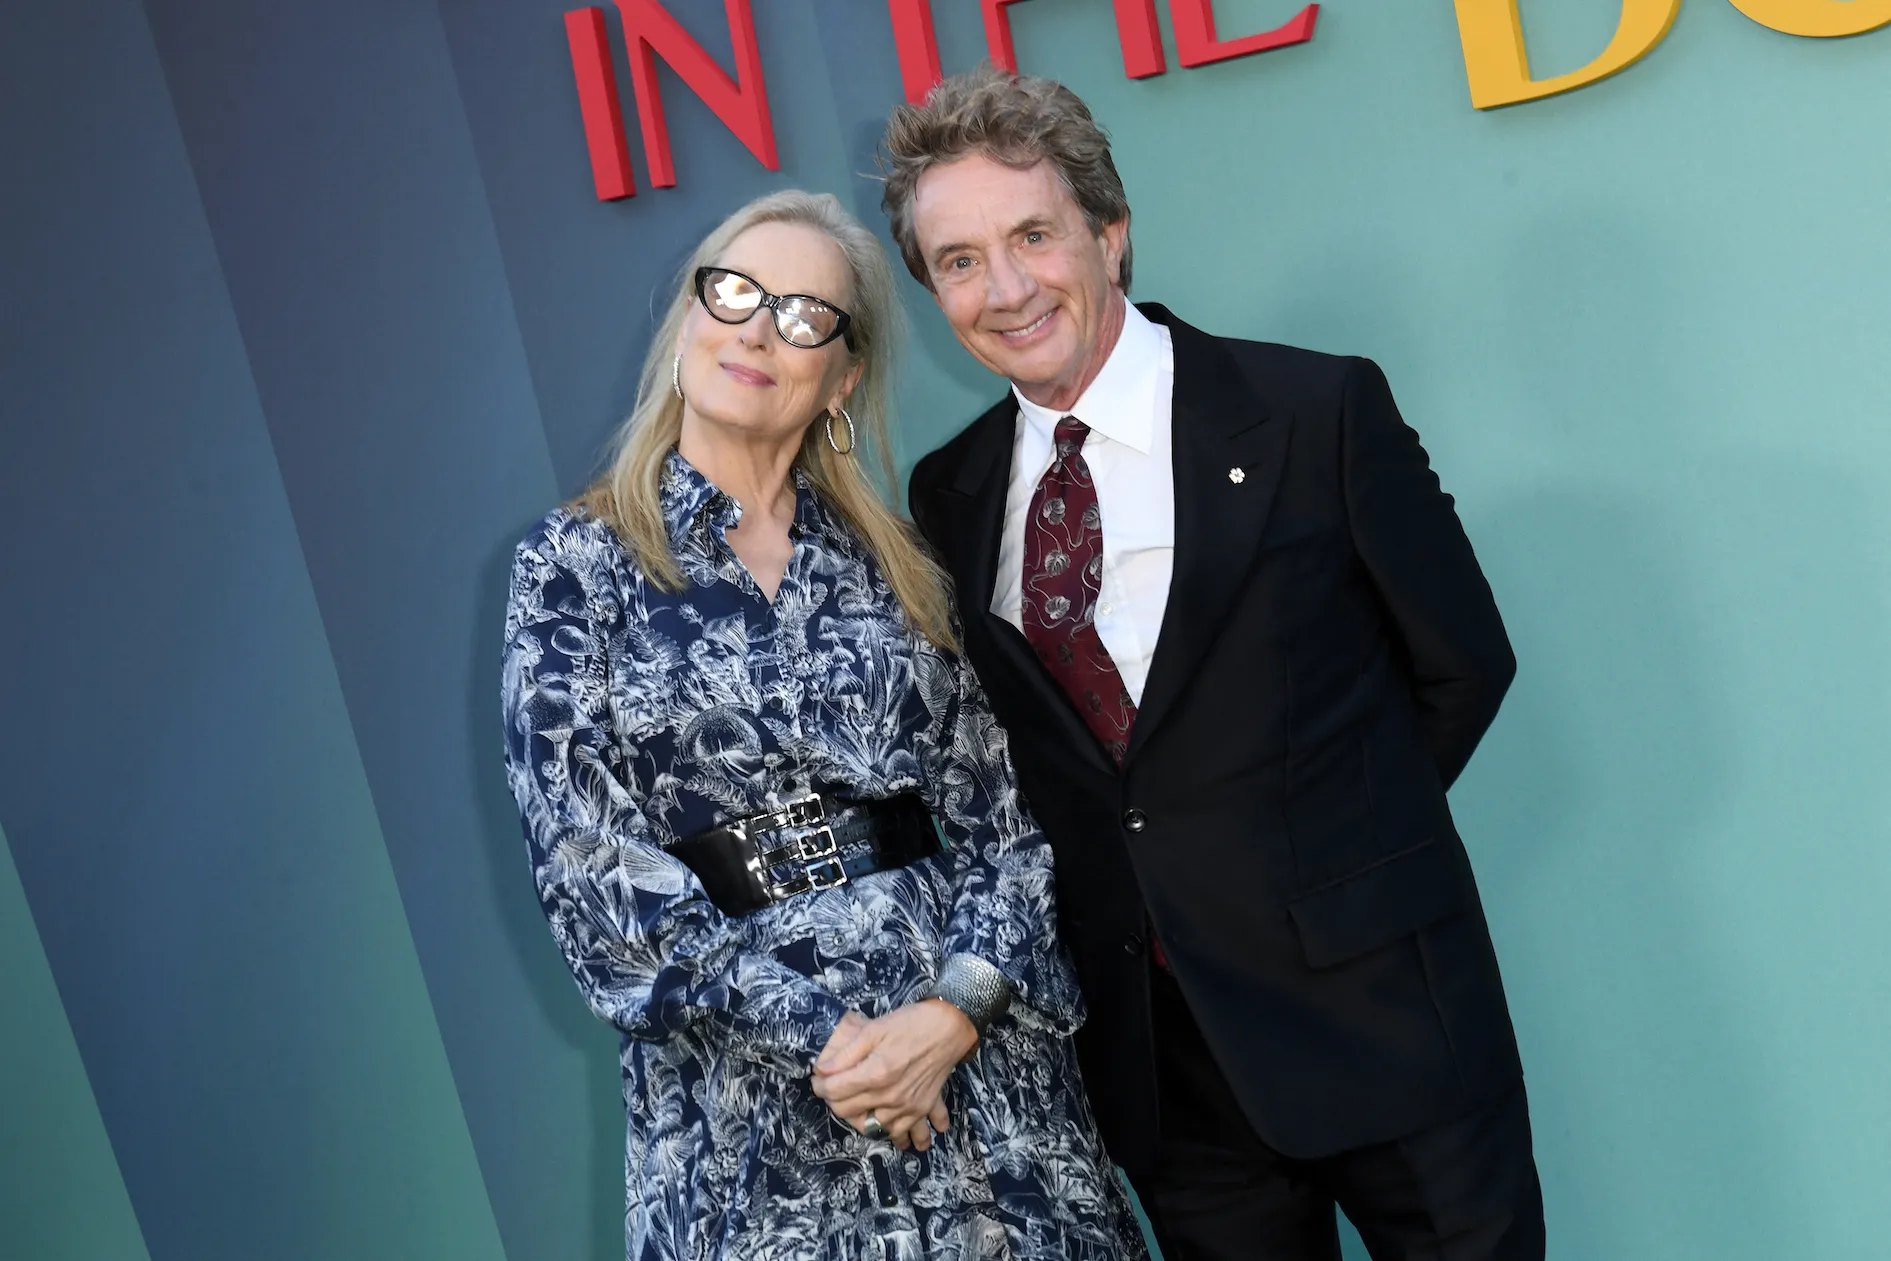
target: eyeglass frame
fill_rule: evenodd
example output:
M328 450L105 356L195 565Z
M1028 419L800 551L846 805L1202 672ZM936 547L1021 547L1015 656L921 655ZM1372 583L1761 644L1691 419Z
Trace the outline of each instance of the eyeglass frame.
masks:
M856 348L852 332L853 315L823 297L807 294L773 295L752 277L730 268L705 264L696 270L693 283L695 296L706 312L719 323L732 327L738 327L750 321L763 307L772 310L771 321L780 340L796 349L813 350L827 346L835 340L844 338L848 349L853 352ZM818 303L834 312L838 318L835 331L812 346L791 341L780 326L780 303L796 298ZM751 285L761 296L756 308L739 320L726 320L716 314L705 294L705 283L710 273L721 273L737 277Z

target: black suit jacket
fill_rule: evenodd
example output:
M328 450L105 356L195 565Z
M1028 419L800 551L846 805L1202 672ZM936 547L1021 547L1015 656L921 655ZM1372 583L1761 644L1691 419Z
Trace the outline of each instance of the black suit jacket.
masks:
M1136 1174L1154 1160L1158 1123L1143 934L1152 922L1208 1043L1255 1130L1277 1151L1308 1158L1397 1137L1461 1114L1512 1085L1521 1074L1494 951L1445 795L1494 717L1516 666L1490 589L1416 434L1402 421L1382 372L1369 361L1207 336L1154 304L1140 309L1172 332L1175 559L1165 618L1124 763L1119 773L1015 627L989 613L1017 413L1009 396L916 466L910 485L911 512L958 585L967 652L1008 732L1021 786L1055 853L1060 922L1092 1013L1077 1045L1092 1099L1113 1158Z

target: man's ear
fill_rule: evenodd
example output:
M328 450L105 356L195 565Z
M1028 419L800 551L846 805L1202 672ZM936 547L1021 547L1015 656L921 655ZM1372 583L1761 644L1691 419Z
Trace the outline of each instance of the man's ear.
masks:
M1121 287L1121 266L1126 247L1130 225L1130 217L1127 211L1120 220L1104 225L1098 234L1103 243L1109 272L1114 283Z

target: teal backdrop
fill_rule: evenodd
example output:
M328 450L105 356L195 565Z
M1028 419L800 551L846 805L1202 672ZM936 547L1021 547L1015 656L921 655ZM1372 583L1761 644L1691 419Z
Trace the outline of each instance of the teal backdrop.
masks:
M769 174L664 70L680 187L654 191L632 127L638 197L594 199L557 0L339 0L321 5L106 0L6 7L0 35L0 1252L23 1261L554 1260L621 1255L621 1121L613 1034L586 1015L539 918L498 764L497 639L510 542L584 479L630 397L654 298L691 243L744 198L787 183L832 190L878 226L871 148L900 87L887 9L876 0L759 0L755 14L784 168ZM1071 83L1111 130L1134 210L1137 292L1214 331L1378 358L1453 492L1509 622L1522 673L1453 803L1479 871L1527 1062L1555 1261L1852 1261L1885 1255L1891 1232L1891 774L1891 30L1820 42L1764 30L1722 0L1687 0L1667 41L1625 74L1566 96L1483 114L1470 107L1451 4L1331 0L1311 44L1187 72L1129 81L1101 0L1033 0L1010 8L1021 66ZM914 331L901 419L907 463L998 397L912 284ZM1539 78L1585 64L1608 42L1617 0L1524 0L1530 55ZM947 70L983 55L977 5L935 0ZM1297 2L1218 0L1224 36L1278 25ZM671 9L728 65L722 4L679 0Z

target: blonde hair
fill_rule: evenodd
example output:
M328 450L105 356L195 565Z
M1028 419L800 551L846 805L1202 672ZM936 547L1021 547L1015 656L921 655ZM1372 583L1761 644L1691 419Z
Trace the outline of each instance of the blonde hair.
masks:
M824 233L841 248L854 283L850 311L853 359L866 365L849 407L857 433L851 454L835 452L817 415L808 425L796 463L824 500L855 532L893 589L910 627L943 648L957 650L945 575L921 543L912 525L896 512L897 484L891 441L894 359L904 323L892 271L878 240L831 195L784 189L749 202L725 219L698 246L681 269L669 307L652 340L641 373L636 404L615 437L605 472L576 500L576 506L610 525L650 580L661 589L679 592L687 583L671 546L661 504L661 479L665 463L680 434L684 404L672 389L672 357L695 296L692 278L699 267L713 265L742 232L764 223L800 224ZM864 457L888 491L884 498L861 465Z
M1074 91L1051 79L1002 71L987 63L939 82L921 105L903 104L894 109L884 133L881 162L884 179L883 208L891 220L891 231L910 273L931 291L931 273L921 252L913 219L913 204L919 179L929 169L976 153L1015 169L1028 169L1048 160L1084 214L1091 232L1128 219L1130 211L1122 181L1113 162L1108 135ZM1130 292L1133 252L1126 232L1117 280L1124 293Z

